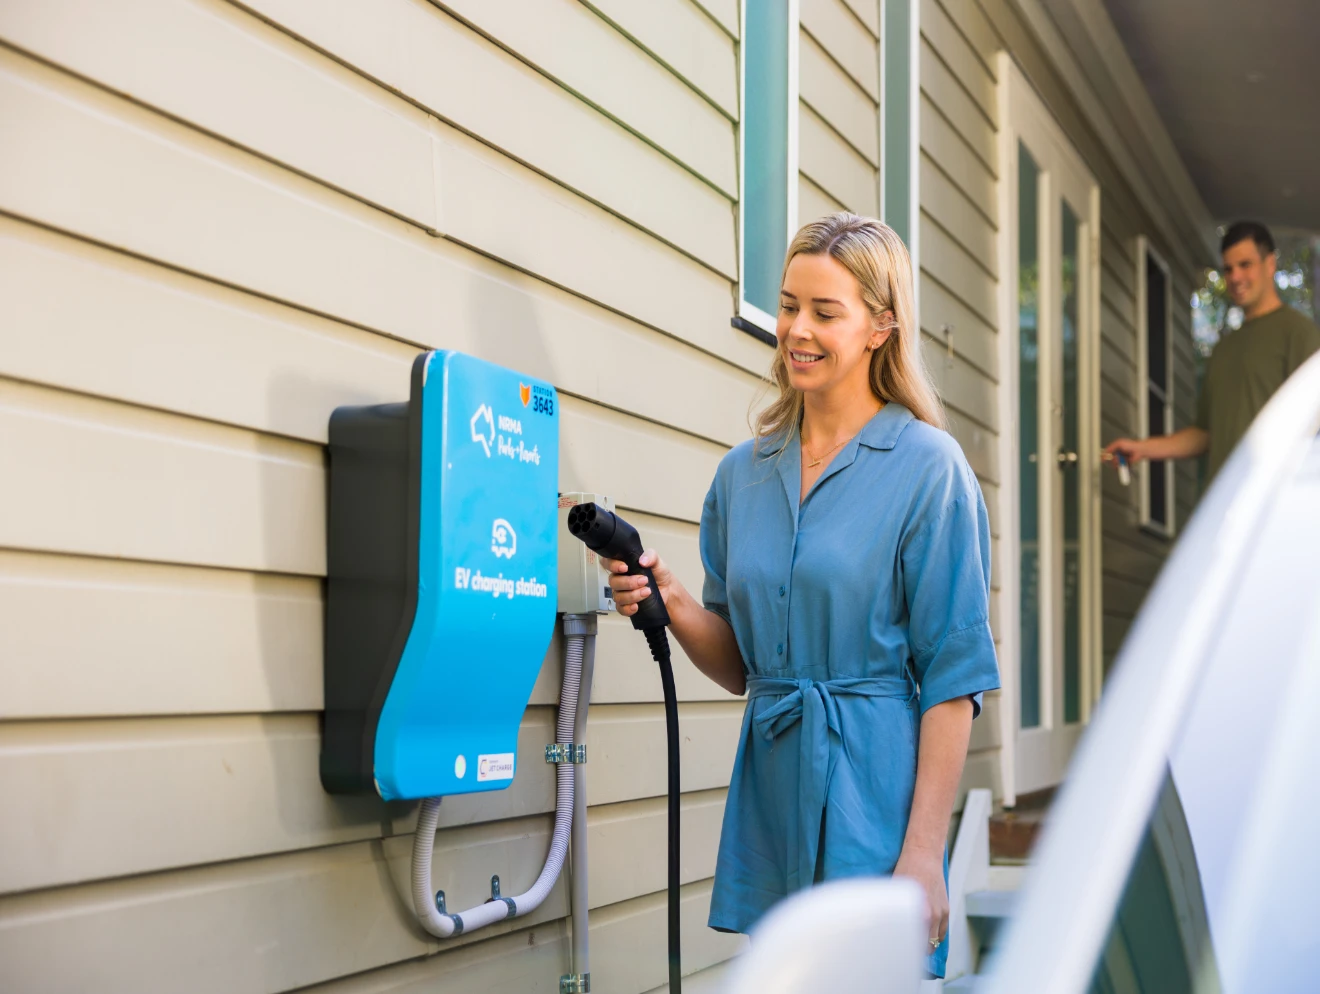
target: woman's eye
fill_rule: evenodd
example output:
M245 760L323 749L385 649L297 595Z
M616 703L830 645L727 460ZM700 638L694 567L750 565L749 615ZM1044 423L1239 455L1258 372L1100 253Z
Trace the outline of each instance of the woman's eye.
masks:
M797 310L793 305L786 303L781 303L781 312L786 313L793 313Z
M817 318L822 321L827 321L835 319L836 315L826 313L817 311L816 314Z

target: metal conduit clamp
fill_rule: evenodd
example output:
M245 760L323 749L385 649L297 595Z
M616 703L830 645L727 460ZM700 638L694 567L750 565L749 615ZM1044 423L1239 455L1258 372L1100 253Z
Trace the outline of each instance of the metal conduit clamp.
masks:
M586 764L586 744L562 743L553 743L545 746L545 761L549 764L569 763L574 764Z
M591 989L589 972L584 974L570 974L561 976L559 983L559 994L589 994Z
M517 913L517 907L513 898L502 896L501 891L500 879L498 875L491 876L491 897L484 903L503 902L508 908L508 918L516 917Z

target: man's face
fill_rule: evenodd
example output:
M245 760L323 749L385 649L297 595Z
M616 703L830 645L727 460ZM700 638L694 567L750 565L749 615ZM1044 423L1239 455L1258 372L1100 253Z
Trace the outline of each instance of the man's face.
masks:
M1223 270L1228 290L1234 304L1249 312L1273 286L1276 269L1276 257L1274 253L1262 257L1260 248L1253 239L1247 238L1228 247L1223 253Z

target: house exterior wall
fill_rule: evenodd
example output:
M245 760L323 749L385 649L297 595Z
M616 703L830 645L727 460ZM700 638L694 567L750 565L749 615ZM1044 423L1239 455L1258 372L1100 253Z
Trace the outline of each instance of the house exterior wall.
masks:
M1183 191L1190 183L1158 164L1156 143L1147 140L1110 80L1096 80L1094 66L1060 62L1056 53L1069 44L1076 52L1088 52L1082 37L1089 34L1100 48L1110 23L1087 24L1076 20L1076 10L1092 6L1085 0L1050 3L1052 15L1036 0L980 0L979 7L1004 46L1010 51L1090 169L1100 187L1101 336L1100 405L1102 440L1147 434L1139 419L1138 330L1136 290L1139 236L1145 236L1170 267L1175 392L1173 397L1175 430L1194 421L1195 381L1189 300L1193 287L1200 284L1200 267L1213 262L1204 236L1211 222L1203 206L1189 205ZM1103 666L1107 670L1173 543L1140 529L1138 486L1122 487L1112 472L1102 474ZM1176 524L1181 530L1197 499L1196 468L1186 460L1175 468ZM1088 79L1103 96L1118 137L1102 134L1093 122L1094 108L1083 107L1075 92L1078 76ZM969 8L978 0L962 0Z
M0 979L8 990L168 992L554 991L569 962L566 883L528 918L440 944L413 928L406 894L413 807L324 795L318 778L327 420L335 406L403 400L418 349L456 348L552 381L562 395L561 489L609 492L694 590L701 584L696 521L720 455L741 439L771 351L728 323L737 299L737 0L445 0L118 0L0 4L0 187L0 462L13 485L0 488ZM1006 553L999 543L995 51L1004 45L1048 79L1050 63L1004 0L920 0L920 308L929 361L990 508L996 566ZM594 986L601 990L647 992L664 983L664 720L653 663L625 621L603 619L587 746ZM800 0L799 219L842 208L879 213L879 5L865 0ZM553 644L523 723L519 777L507 791L445 802L434 879L458 905L480 901L494 872L510 887L539 870L553 820L553 773L539 755L551 735L561 665ZM680 652L675 664L683 738L684 965L699 971L729 958L741 941L704 928L723 804L744 703L702 678ZM1136 429L1132 238L1149 231L1067 101L1063 120L1104 186L1105 433ZM1135 529L1135 495L1105 484L1106 652L1123 631L1166 546ZM975 727L964 785L1002 789L1000 699L991 694ZM1177 307L1179 424L1189 417L1191 372L1188 316ZM1153 237L1173 266L1175 303L1190 290L1191 268Z
M479 2L252 0L57 2L0 8L0 130L10 151L0 164L0 462L11 485L0 489L0 787L0 972L5 990L90 991L472 990L553 991L568 966L566 881L528 918L440 944L415 929L405 894L414 807L325 795L318 776L327 419L335 406L405 399L411 358L422 348L456 348L548 379L562 391L562 488L609 492L693 588L701 586L696 520L719 456L740 438L770 350L729 326L736 270L737 12L733 2ZM602 622L588 746L594 983L601 990L646 991L665 982L664 731L659 682L643 641L616 617ZM561 664L554 644L523 723L519 779L506 791L445 802L434 880L460 906L480 902L495 872L510 886L533 879L548 848L554 776L539 754L550 739ZM741 942L703 927L724 800L743 705L676 660L683 740L685 965L696 970L727 958Z
M1139 437L1146 433L1139 412L1139 396L1144 387L1138 371L1139 339L1136 298L1138 265L1145 265L1137 246L1137 236L1148 233L1137 223L1102 208L1101 349L1102 431L1105 439L1124 436ZM1140 523L1140 491L1135 478L1131 487L1123 488L1113 473L1103 479L1104 667L1108 671L1146 593L1172 547L1171 540L1143 529ZM1194 422L1196 386L1189 300L1197 281L1187 269L1171 266L1172 304L1171 312L1175 428L1186 427ZM1195 462L1185 460L1175 465L1176 526L1179 532L1194 508L1198 485Z
M1150 175L1170 216L1156 218L1134 189L1130 168L1099 131L1070 89L1078 76L1089 79L1068 48L1052 36L1042 37L1041 21L1051 18L1036 0L921 0L921 317L931 361L958 436L982 482L996 537L1000 515L998 488L1003 475L1016 469L996 465L1001 431L1016 428L998 424L1000 379L996 299L1002 290L996 253L999 226L1013 221L998 217L998 109L995 53L1004 50L1017 62L1100 186L1100 440L1146 434L1139 417L1138 330L1136 295L1139 236L1145 236L1171 267L1175 428L1191 424L1196 404L1189 299L1207 257L1201 236L1209 216L1180 208L1158 169ZM1101 527L1103 667L1106 671L1172 543L1139 527L1139 487L1121 487L1115 473L1102 473ZM986 710L991 720L975 730L964 786L990 786L1001 797L1011 754L996 749L1013 730L1001 727L998 711ZM1185 462L1176 468L1177 525L1183 525L1196 500L1196 467ZM1134 126L1123 131L1131 157L1144 162L1155 156ZM1015 605L995 601L992 614L999 634L1018 624ZM952 327L955 357L948 358L943 329ZM1120 116L1118 94L1106 91L1113 115ZM1072 0L1059 0L1050 5L1059 14ZM1006 552L996 540L996 566Z
M878 5L856 0L850 5L842 0L801 0L799 20L799 169L798 218L800 225L841 209L873 217L879 214L880 123L879 110L879 28Z
M927 364L940 390L951 426L980 482L989 513L992 542L991 618L998 638L1006 623L999 594L1004 552L1001 535L998 385L998 171L996 138L998 119L993 32L976 4L953 5L953 13L935 0L922 0L919 10L920 156L920 314ZM997 692L985 695L982 716L975 722L959 801L971 787L989 787L997 799L1003 796L1001 695Z

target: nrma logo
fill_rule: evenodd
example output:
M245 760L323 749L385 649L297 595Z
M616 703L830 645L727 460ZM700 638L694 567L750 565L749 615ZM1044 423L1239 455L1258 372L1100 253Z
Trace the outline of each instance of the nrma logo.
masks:
M519 391L521 403L525 407L529 404L532 393L532 389L531 385L520 383L519 386Z

